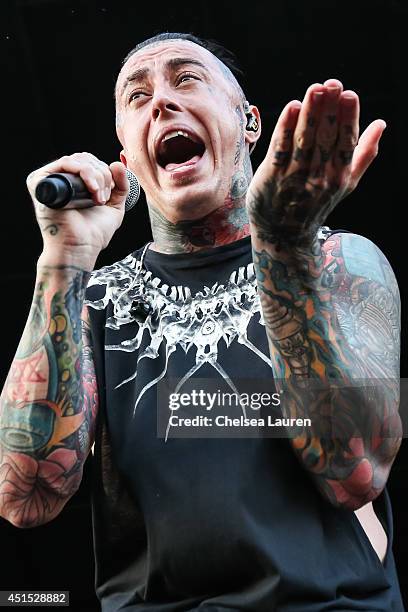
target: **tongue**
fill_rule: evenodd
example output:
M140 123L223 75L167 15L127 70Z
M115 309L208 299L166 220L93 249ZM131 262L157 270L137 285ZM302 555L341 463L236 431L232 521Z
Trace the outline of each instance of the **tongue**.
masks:
M195 156L188 160L177 164L178 163L170 163L166 164L165 169L167 171L172 171L172 170L186 166L193 165L198 162L201 158L199 155L195 155Z

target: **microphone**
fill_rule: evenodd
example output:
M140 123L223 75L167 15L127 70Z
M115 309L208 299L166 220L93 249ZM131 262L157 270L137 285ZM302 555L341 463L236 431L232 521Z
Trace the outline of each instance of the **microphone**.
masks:
M36 187L35 196L38 201L50 208L55 209L63 208L68 209L73 208L77 209L95 206L90 194L80 176L69 173L54 173L41 180ZM129 181L129 192L126 199L125 208L126 212L135 206L140 196L140 185L138 179L130 170L126 169L127 176Z

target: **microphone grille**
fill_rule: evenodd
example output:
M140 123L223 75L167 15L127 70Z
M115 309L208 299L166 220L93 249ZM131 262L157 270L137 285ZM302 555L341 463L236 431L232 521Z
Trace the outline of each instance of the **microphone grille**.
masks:
M126 212L133 208L137 202L140 196L140 185L138 180L135 174L126 168L127 175L129 182L129 192L126 199L125 206L125 212Z

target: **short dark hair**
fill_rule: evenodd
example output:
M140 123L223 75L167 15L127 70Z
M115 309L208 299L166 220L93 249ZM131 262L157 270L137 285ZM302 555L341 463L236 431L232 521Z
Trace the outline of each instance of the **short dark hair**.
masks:
M127 54L122 63L122 68L131 56L141 49L152 44L168 40L176 40L178 39L190 41L206 49L216 57L223 64L227 67L234 77L240 89L243 90L240 81L244 75L243 71L238 65L236 57L234 53L213 39L205 39L197 36L191 33L162 32L139 43Z

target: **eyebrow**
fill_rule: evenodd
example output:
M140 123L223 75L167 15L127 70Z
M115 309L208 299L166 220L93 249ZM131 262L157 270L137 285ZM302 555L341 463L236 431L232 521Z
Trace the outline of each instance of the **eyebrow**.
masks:
M184 57L178 57L169 59L164 66L173 70L180 66L189 64L198 66L208 72L208 68L200 61L196 59L192 58ZM140 82L144 80L148 75L150 71L148 68L138 68L127 77L122 90L122 96L129 84L133 82Z
M190 64L198 66L207 71L208 71L207 67L200 61L196 59L185 57L186 58L181 57L181 58L177 57L176 58L172 58L166 63L166 67L168 67L174 69L180 66L181 65Z

